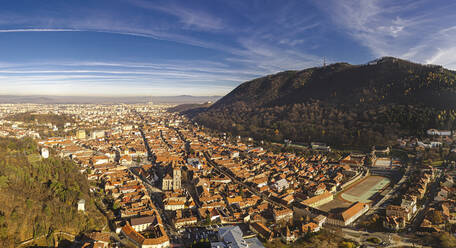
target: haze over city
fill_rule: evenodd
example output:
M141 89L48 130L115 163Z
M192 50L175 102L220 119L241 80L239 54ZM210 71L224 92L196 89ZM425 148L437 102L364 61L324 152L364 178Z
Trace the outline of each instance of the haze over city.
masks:
M224 95L241 83L260 76L286 70L293 70L322 65L324 59L329 63L342 61L360 65L380 56L395 56L423 63L439 64L451 69L456 69L454 37L456 37L454 3L450 1L227 1L155 1L133 0L111 1L20 1L3 1L0 11L0 76L2 83L0 94L45 95L133 96L140 95Z

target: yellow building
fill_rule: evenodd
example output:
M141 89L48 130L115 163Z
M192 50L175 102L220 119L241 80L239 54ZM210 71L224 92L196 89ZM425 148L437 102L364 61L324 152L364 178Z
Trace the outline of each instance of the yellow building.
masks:
M76 134L76 138L79 139L86 139L86 134L85 130L81 129L77 131Z

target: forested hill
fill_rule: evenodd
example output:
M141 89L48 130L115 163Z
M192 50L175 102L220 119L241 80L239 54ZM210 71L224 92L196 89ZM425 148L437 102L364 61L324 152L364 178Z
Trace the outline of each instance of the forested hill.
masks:
M212 128L228 130L236 134L253 136L259 138L280 141L287 137L295 141L308 142L317 140L339 145L353 145L360 146L376 144L387 144L399 136L423 134L425 129L432 127L450 129L456 128L455 118L456 98L456 73L438 66L418 64L391 57L385 57L364 65L352 65L345 63L339 63L297 71L287 71L256 79L242 84L211 106L192 116L201 123Z
M74 122L74 121L71 116L62 114L38 114L30 112L26 112L24 113L20 113L12 115L9 116L5 118L6 120L15 121L25 122L29 123L33 123L33 122L42 124L51 123L56 126L60 128L64 127L65 123L70 123Z
M60 231L75 234L93 230L98 230L106 225L106 219L97 209L92 198L89 194L89 185L86 177L79 172L79 167L69 160L63 160L57 157L51 156L47 159L41 159L36 142L30 139L14 139L0 138L0 247L16 247L18 242L38 237L45 236L39 240L38 245L53 245L53 233ZM86 202L86 213L78 212L77 202L83 198Z
M260 106L273 106L306 102L311 99L316 99L333 103L346 104L388 103L419 104L424 103L435 106L444 106L450 104L456 107L456 85L454 85L456 78L456 73L438 66L426 66L390 57L386 57L377 61L374 65L352 65L345 63L338 63L323 67L312 68L299 71L287 71L253 80L242 84L212 106L213 109L246 103L251 107Z
M183 112L192 111L203 110L211 106L212 103L210 102L205 102L207 103L199 104L184 104L178 105L174 107L168 109L168 112Z

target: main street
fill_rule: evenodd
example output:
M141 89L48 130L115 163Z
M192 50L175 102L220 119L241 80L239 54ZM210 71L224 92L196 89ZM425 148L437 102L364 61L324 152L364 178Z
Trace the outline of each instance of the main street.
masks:
M170 224L171 222L168 217L164 211L164 208L161 195L162 191L154 186L151 182L142 176L137 174L130 167L129 169L136 177L142 181L146 188L149 196L155 205L157 210L162 218L165 230L169 235L171 233L170 238L176 237L180 237L180 235L172 225ZM151 163L155 163L153 154L150 149L147 139L143 130L143 125L139 129L142 136L144 145L146 149L148 155L148 159ZM138 113L136 114L144 121L143 116Z

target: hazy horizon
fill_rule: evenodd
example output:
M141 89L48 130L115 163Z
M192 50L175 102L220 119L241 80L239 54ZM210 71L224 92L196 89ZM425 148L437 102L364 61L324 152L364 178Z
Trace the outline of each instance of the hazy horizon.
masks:
M222 95L187 95L183 94L175 95L145 95L147 94L141 95L93 95L87 94L89 95L77 95L65 94L61 95L41 94L0 94L0 96L29 96L38 97L42 96L49 97L100 97L104 98L129 97L222 97Z
M0 104L16 104L20 103L43 104L104 104L123 103L127 104L144 103L152 102L158 104L189 104L209 102L209 101L214 102L221 98L221 96L195 96L187 95L165 96L67 96L45 95L0 95Z

